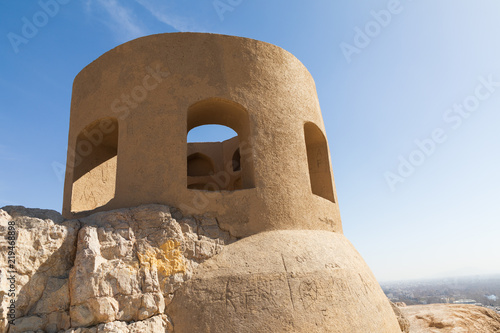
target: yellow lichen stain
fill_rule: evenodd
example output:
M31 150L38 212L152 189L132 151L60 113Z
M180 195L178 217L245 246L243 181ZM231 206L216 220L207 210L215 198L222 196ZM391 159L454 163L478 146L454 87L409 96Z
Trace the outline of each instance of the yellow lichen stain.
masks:
M131 264L126 265L126 268L129 270L131 274L135 274L137 272L140 267L140 265L136 262L134 262Z
M157 248L150 248L144 253L137 253L141 266L144 266L150 269L156 269L159 275L168 276L178 273L182 273L186 272L186 266L180 248L180 243L176 240L169 240Z

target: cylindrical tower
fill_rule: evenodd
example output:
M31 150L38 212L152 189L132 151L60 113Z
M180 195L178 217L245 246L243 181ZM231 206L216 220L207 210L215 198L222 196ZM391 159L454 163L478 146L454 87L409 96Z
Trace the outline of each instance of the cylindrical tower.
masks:
M178 207L186 214L209 214L217 217L220 225L239 238L262 231L284 229L318 229L338 232L342 230L325 131L313 79L305 67L290 53L274 45L250 39L223 35L192 33L173 33L148 36L125 43L104 54L81 71L74 81L69 135L67 167L64 195L63 215L68 218L84 216L94 212L153 203L159 203ZM220 143L187 144L187 132L193 128L208 124L218 124L230 127L238 134L237 138Z
M342 233L328 146L313 79L303 65L291 54L276 46L245 38L200 33L176 33L149 36L126 43L106 53L84 69L75 79L71 109L68 157L63 213L68 218L88 215L96 211L158 203L178 207L186 214L206 214L216 218L219 226L241 239L226 246L222 252L202 262L194 269L192 277L171 295L165 295L165 309L177 332L310 332L355 333L376 332L397 333L400 329L388 300L364 261ZM187 143L187 134L193 128L208 124L226 125L236 132L238 136L222 142Z

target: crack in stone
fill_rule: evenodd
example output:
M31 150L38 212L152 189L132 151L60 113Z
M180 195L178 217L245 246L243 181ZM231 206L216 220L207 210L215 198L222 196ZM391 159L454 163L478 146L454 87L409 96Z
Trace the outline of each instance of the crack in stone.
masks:
M294 304L292 291L289 278L289 274L287 269L285 261L284 256L285 255L281 254L282 260L286 275L286 278L289 290L291 303L292 305L292 307L295 311L295 304Z

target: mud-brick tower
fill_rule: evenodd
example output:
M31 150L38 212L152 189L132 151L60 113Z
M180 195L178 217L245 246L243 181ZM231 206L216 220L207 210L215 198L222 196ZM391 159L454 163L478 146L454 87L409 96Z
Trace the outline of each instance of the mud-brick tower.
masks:
M178 207L184 214L206 214L216 217L220 227L242 239L230 245L220 254L200 265L191 280L178 290L166 311L172 318L176 332L399 332L398 324L389 303L363 260L343 235L324 126L313 79L305 67L291 54L277 46L245 38L199 33L176 33L148 36L123 44L101 56L78 74L73 86L63 213L68 218L84 216L99 211L156 203ZM229 126L238 136L224 142L187 143L187 133L193 128L209 124Z

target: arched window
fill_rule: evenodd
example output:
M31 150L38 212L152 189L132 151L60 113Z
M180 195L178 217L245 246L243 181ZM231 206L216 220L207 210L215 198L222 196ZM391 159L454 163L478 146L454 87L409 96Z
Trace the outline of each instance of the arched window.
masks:
M92 210L102 206L109 202L115 195L118 142L118 124L115 118L105 118L94 122L86 127L78 136L76 143L72 190L71 207L73 213Z
M314 124L308 121L304 126L304 131L309 172L311 188L313 194L320 196L335 203L333 191L333 185L328 154L328 150L326 138L320 129Z
M235 137L239 135L234 130L227 126L214 124L204 125L198 126L192 129L188 132L187 141L188 143L207 142L222 142Z
M187 175L191 177L209 176L214 174L214 166L212 160L207 156L201 153L194 153L189 155L187 159Z
M229 101L214 98L199 102L189 108L187 120L187 188L192 189L214 191L232 191L253 187L253 165L251 157L251 146L249 140L249 128L247 111L237 104Z
M239 166L240 160L234 161L237 156L233 155L239 150L239 139L237 133L228 127L220 125L202 125L191 130L188 134L188 144L187 171L188 181L187 188L192 189L214 191L227 190L231 191L241 189L241 182L235 182L236 177L241 179ZM195 140L200 142L190 142Z

